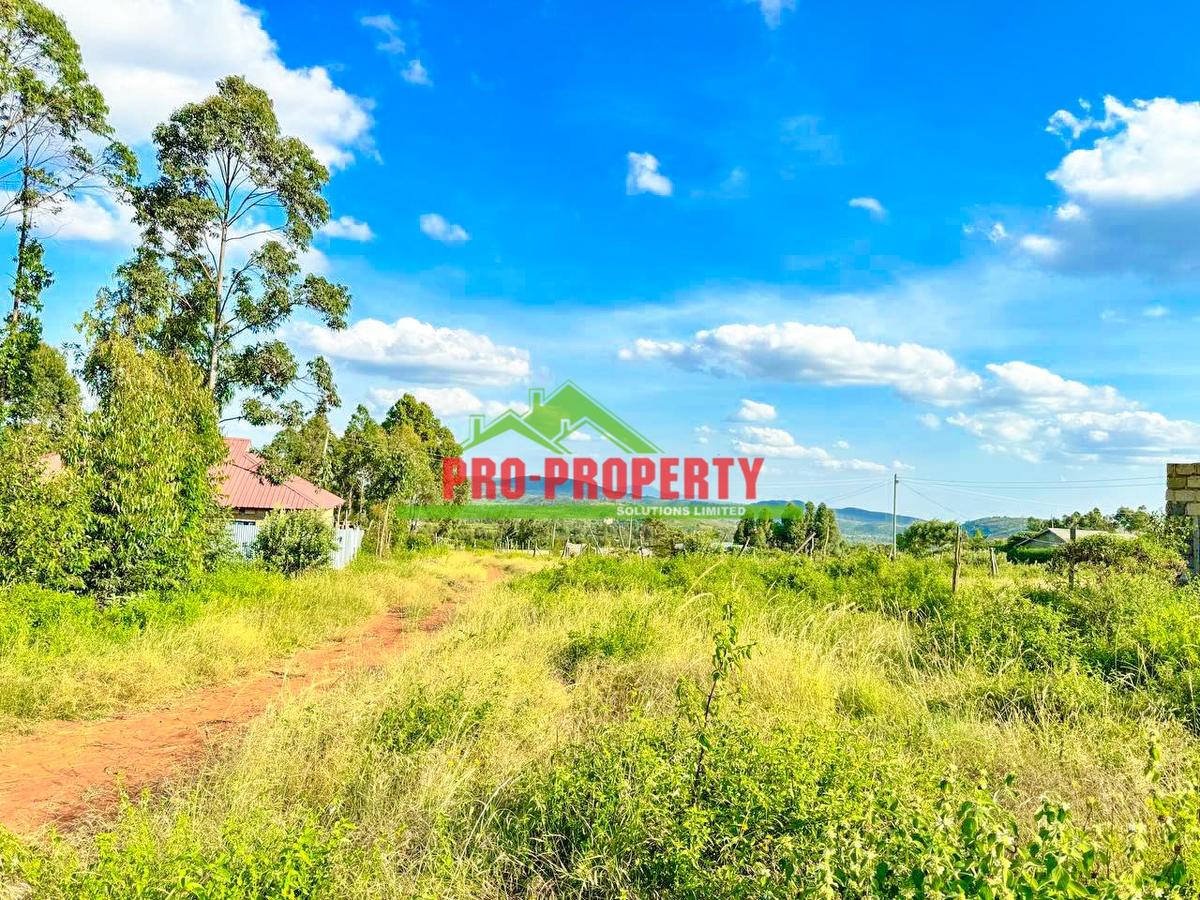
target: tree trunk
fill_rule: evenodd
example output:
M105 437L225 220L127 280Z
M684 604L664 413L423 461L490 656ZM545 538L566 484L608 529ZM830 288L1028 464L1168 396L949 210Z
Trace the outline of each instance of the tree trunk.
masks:
M21 220L18 231L18 244L15 262L16 267L12 294L13 302L10 318L11 325L15 328L19 320L21 303L21 286L25 271L26 255L32 223L32 215L30 207L28 194L29 186L29 169L27 159L22 171L21 202L22 207Z

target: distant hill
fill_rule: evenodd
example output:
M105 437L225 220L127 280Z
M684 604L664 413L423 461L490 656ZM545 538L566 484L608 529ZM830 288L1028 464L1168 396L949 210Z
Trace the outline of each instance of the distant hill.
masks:
M972 520L963 523L963 529L967 534L973 535L977 529L986 537L1007 537L1026 530L1028 519L1023 517L991 516Z

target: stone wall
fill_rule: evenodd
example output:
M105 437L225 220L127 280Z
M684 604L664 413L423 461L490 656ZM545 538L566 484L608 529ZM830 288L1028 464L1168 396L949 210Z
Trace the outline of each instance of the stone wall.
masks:
M1168 463L1167 471L1166 513L1171 516L1200 516L1200 463Z

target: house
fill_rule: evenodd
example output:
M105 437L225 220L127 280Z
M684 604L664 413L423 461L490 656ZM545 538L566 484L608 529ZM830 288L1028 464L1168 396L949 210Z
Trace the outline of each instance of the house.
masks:
M313 509L323 511L332 524L334 512L343 505L343 499L295 475L277 485L258 473L264 459L250 451L250 439L226 437L225 442L228 453L226 461L213 470L220 492L219 503L231 510L233 519L240 522L256 522L262 520L273 510L294 510Z
M1015 544L1014 548L1053 548L1072 542L1071 528L1048 528ZM1136 536L1126 532L1111 532L1099 530L1083 529L1075 529L1075 540L1100 535L1123 539L1130 539Z

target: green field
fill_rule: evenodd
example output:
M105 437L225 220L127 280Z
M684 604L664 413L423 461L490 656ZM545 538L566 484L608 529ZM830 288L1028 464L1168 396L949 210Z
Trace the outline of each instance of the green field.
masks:
M1151 573L1080 577L1074 590L1041 566L1006 566L992 579L980 559L968 561L960 592L951 594L949 563L854 551L826 561L762 554L752 557L701 555L645 560L586 557L515 578L462 605L455 621L381 670L362 673L326 695L288 702L197 773L141 799L90 829L4 844L5 879L47 897L759 897L936 897L1195 896L1200 800L1193 785L1200 711L1191 686L1200 671L1198 594ZM414 578L413 560L377 565L371 576L328 576L344 590L378 590L382 580Z

